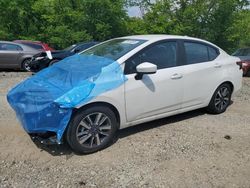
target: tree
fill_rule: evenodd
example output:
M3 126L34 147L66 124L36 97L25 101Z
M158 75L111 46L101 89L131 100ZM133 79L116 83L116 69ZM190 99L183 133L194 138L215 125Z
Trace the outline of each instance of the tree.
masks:
M235 22L229 27L228 31L229 35L229 39L230 43L234 43L234 46L245 47L249 47L250 45L250 11L248 10L242 10L236 17ZM236 50L232 48L231 51Z
M58 0L14 0L8 1L4 0L0 0L0 20L1 24L0 29L0 39L5 40L22 39L41 40L49 43L58 48L63 48L74 43L91 40L105 40L110 38L124 35L127 33L126 26L127 16L123 0Z
M249 4L247 0L24 0L0 0L0 40L28 39L35 40L40 40L48 43L57 48L63 48L74 43L91 40L95 40L102 41L108 39L125 35L141 34L156 33L186 35L206 39L216 44L226 50L230 52L239 47L249 45L250 37L250 21ZM129 18L125 8L129 6L137 6L141 8L145 14L140 18Z
M236 25L234 24L239 22L239 16L243 10L243 7L249 3L245 0L206 0L208 1L200 0L159 0L152 6L149 12L145 15L144 19L146 23L148 33L164 33L171 34L186 35L206 39L216 44L224 49L231 51L233 49L238 47L233 40L235 37L230 36L237 33L231 33L231 31L237 32L237 30L232 28ZM246 20L242 17L249 17L249 14L241 14L240 19ZM247 9L246 12L250 12Z

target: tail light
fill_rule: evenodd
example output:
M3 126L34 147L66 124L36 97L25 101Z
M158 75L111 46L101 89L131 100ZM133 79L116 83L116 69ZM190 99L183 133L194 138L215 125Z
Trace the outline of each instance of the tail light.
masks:
M245 69L243 68L246 67L250 65L250 60L242 60L242 61L235 63L240 66L241 69Z
M240 61L235 63L239 66L240 71L242 68L242 63L244 62Z

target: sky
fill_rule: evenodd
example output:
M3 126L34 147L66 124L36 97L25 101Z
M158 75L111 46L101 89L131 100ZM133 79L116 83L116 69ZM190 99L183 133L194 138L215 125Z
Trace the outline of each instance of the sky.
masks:
M128 15L132 17L140 17L141 15L141 13L139 7L132 7L128 8Z

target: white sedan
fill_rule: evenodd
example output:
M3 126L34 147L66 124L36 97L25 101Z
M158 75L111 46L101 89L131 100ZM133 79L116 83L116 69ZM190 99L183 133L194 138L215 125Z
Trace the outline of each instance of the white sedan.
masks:
M118 130L124 128L157 119L205 107L208 112L215 114L223 113L230 104L232 94L241 88L242 72L237 64L238 58L230 56L224 51L212 43L199 39L181 36L163 35L141 35L117 38L104 42L82 52L75 56L53 66L42 74L47 74L52 77L42 75L43 81L36 81L31 84L39 83L40 87L46 78L55 80L55 74L49 74L49 70L57 69L61 71L55 85L62 88L64 85L57 82L65 79L64 72L71 72L71 77L78 74L87 75L93 75L88 77L86 82L81 83L85 87L78 87L73 92L71 88L65 91L66 95L52 95L60 98L50 98L56 105L50 105L50 109L60 107L58 115L54 113L43 112L45 105L40 101L33 101L29 112L26 104L16 108L13 96L17 95L9 93L9 101L17 113L28 111L19 115L23 120L24 127L28 133L36 133L49 131L56 133L58 140L65 138L74 151L81 153L91 153L103 149L111 144ZM85 57L84 62L91 61L90 66L83 69L85 73L79 70L73 74L73 65L75 61L80 61L81 57ZM106 69L110 66L109 60L119 66L120 73L114 69ZM104 59L108 59L100 69L104 74L97 71L99 65ZM56 82L52 80L45 88L50 88ZM26 117L27 113L35 123L30 123ZM38 105L33 110L34 104L43 104L42 109ZM38 113L31 115L35 109L41 109ZM24 104L36 99L30 97ZM72 113L68 113L66 109L72 109ZM25 101L26 96L18 97ZM85 91L84 98L80 95ZM70 78L70 82L77 80ZM31 88L27 94L31 95ZM37 96L36 100L43 99ZM86 67L86 62L81 64ZM40 122L41 118L47 118ZM58 126L51 127L58 123ZM34 119L39 116L39 120ZM40 94L37 91L33 93ZM64 123L61 123L62 118Z

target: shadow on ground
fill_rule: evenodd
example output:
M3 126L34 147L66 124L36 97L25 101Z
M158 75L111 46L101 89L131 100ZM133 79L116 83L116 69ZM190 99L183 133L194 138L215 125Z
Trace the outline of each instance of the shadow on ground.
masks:
M45 151L52 155L53 156L66 156L66 158L71 157L71 155L74 155L73 151L71 149L67 143L66 142L61 144L57 144L49 145L41 143L39 140L35 140L31 139L34 144L39 148L41 152Z
M196 117L202 115L206 114L205 110L199 109L201 110L197 110L177 115L157 120L141 124L124 129L123 129L118 132L118 136L114 143L119 139L122 139L127 137L128 136L136 134L145 131L163 126L167 126L172 124L173 123ZM40 143L42 142L32 140L41 151L45 151L49 153L53 156L66 156L66 158L69 158L74 155L78 155L79 154L73 152L67 143L64 143L60 145L47 145Z
M26 72L28 71L21 70L15 69L17 70L9 69L0 69L0 72Z
M173 123L193 118L198 116L203 115L207 112L206 111L202 109L198 109L200 110L196 110L188 112L181 114L176 115L169 117L164 118L157 120L141 124L124 129L120 130L118 134L118 138L121 139L131 135L136 134L141 132L146 131L150 129L157 128L163 126L169 126Z

